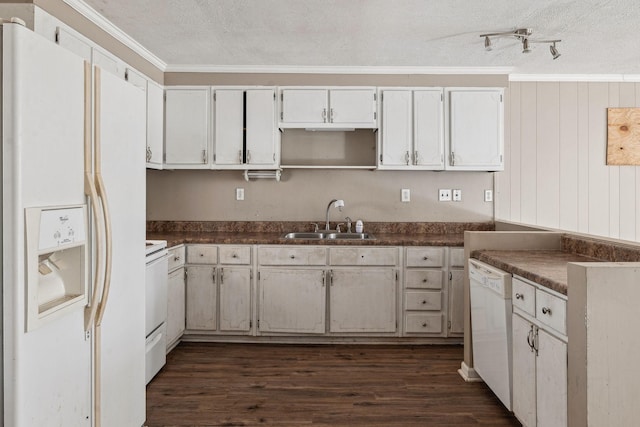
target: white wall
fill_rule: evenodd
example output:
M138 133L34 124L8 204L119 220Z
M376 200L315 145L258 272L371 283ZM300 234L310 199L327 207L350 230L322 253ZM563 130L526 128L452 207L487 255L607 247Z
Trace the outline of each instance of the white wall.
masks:
M505 171L495 174L496 196L496 220L511 221L632 241L640 241L640 166L606 166L607 107L640 107L640 83L574 82L510 82L505 109L505 146L506 164Z
M263 180L247 182L242 178L242 171L213 171L203 170L161 171L147 170L147 220L207 221L324 221L326 206L332 198L343 198L346 205L341 214L332 208L331 220L336 221L349 215L353 220L360 218L365 221L398 222L414 221L419 222L443 221L460 222L489 221L493 220L493 203L483 202L483 190L493 188L493 173L481 172L385 171L354 170L287 170L283 172L283 181ZM438 188L462 189L462 202L437 202ZM400 200L402 188L411 189L411 202L405 204ZM238 186L245 189L245 201L235 201L235 190Z

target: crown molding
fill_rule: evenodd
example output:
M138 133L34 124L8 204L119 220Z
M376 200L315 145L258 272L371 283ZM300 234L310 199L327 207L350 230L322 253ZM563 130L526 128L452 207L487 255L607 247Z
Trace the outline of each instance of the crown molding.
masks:
M164 72L167 68L167 64L110 21L94 9L81 0L64 0L62 1L75 10L104 31L129 48L144 59L159 69Z
M518 82L640 82L640 74L509 74L509 81Z
M428 75L433 74L475 74L498 75L508 75L513 69L509 67L431 67L409 66L285 66L227 66L167 64L164 72L203 73L236 73L287 74L404 74Z

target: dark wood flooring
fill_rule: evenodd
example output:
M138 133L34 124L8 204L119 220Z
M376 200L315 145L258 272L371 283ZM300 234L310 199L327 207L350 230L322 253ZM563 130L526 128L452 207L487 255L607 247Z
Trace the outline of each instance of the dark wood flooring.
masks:
M167 364L147 387L147 423L148 427L167 426L434 426L520 426L518 422L503 406L484 383L465 383L457 372L464 354L461 346L299 345L182 343L168 355Z

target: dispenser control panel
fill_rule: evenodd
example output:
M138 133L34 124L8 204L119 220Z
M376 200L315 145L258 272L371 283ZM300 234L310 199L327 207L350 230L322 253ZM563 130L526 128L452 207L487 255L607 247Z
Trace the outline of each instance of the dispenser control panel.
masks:
M38 249L43 250L62 246L72 244L86 240L85 231L85 216L83 207L74 207L72 208L50 209L41 211L40 222L40 231Z

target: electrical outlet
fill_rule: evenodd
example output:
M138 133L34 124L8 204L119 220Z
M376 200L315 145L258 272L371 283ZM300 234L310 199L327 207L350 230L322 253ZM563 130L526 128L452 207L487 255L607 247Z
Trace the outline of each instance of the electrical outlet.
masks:
M401 201L404 202L410 202L410 189L402 189L401 192Z
M439 201L451 201L451 190L449 189L439 189Z
M236 188L236 199L237 201L241 201L244 200L244 188Z
M462 190L458 189L454 189L453 191L452 189L452 199L454 202L458 202L462 200Z
M491 190L484 190L484 201L487 202L492 202L493 200L493 191Z

